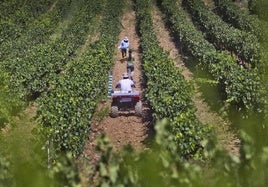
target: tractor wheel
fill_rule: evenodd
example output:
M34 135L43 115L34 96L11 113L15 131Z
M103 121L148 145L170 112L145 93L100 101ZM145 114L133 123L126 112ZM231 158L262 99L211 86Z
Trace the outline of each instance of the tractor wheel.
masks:
M142 102L140 101L136 103L135 107L135 111L137 115L141 117L142 115Z
M119 115L118 110L118 106L112 106L111 109L111 115L110 113L111 117L115 117L114 118L118 116Z

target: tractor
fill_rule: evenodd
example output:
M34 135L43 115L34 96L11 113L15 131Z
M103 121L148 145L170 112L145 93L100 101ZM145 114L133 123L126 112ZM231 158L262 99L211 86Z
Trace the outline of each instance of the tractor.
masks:
M137 116L142 116L142 107L141 96L139 91L131 90L133 91L113 91L112 95L111 93L112 102L111 107L111 111L110 113L111 117L118 117L120 111L129 111L133 110Z

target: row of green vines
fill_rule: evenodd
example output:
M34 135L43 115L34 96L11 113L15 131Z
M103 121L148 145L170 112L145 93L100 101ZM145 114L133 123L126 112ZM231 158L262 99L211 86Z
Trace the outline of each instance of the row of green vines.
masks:
M95 110L96 105L106 92L107 88L107 79L109 70L113 63L111 56L113 55L114 47L114 42L118 36L119 26L119 14L120 16L124 2L116 3L117 2L109 3L96 1L89 6L95 6L96 10L101 8L103 18L100 27L100 39L96 42L89 45L85 53L78 60L76 58L69 62L64 72L53 83L49 92L43 94L41 98L37 100L39 104L38 117L42 129L42 133L49 141L55 153L51 156L55 158L58 153L70 151L76 157L81 153L90 132L90 121Z
M242 110L248 113L253 112L263 112L262 108L263 98L260 94L261 85L259 72L255 69L249 71L238 66L235 62L236 60L231 55L224 51L217 51L212 44L209 43L203 36L202 32L196 29L192 22L188 21L186 12L181 8L180 4L170 0L165 0L159 3L162 11L166 14L168 24L169 24L173 34L180 42L181 47L185 55L193 57L197 61L198 61L203 68L207 70L218 83L222 90L221 91L222 97L226 104L227 109L230 107L236 107L236 111Z
M66 14L67 9L70 5L69 1L59 1L53 12L48 12L39 17L28 24L27 31L20 36L17 40L3 44L3 53L1 67L9 74L10 78L10 85L19 96L22 100L28 100L31 96L41 92L42 90L47 89L48 76L49 72L47 71L57 71L56 66L59 60L55 57L60 56L64 60L63 54L59 54L58 49L53 45L49 42L49 38L56 28L59 22ZM53 70L49 69L50 66ZM42 79L47 81L41 81Z
M49 12L48 14L48 10L51 5L51 1L42 1L38 3L35 1L20 2L16 1L6 1L1 3L1 12L0 27L1 37L0 41L1 45L0 58L1 80L1 107L0 111L1 127L5 126L4 123L11 123L12 121L10 117L15 114L22 109L25 104L24 101L19 101L20 96L24 93L19 91L22 86L15 83L19 80L14 81L12 74L14 74L9 70L13 67L21 65L13 62L21 57L25 56L25 51L33 45L40 42L35 35L39 36L40 39L43 35L39 35L37 27L40 27L41 20L45 19L56 18L59 11ZM34 31L38 33L33 36ZM47 26L46 30L50 30ZM20 71L18 68L18 72L14 73L19 73ZM26 73L29 74L28 70ZM31 11L34 9L36 11ZM42 29L45 31L45 28ZM38 41L34 40L37 39Z
M167 55L159 45L154 31L152 30L153 26L149 5L140 1L136 1L136 6L137 23L141 39L143 67L147 82L147 87L145 91L145 96L152 108L153 113L153 117L157 120L165 118L169 118L171 122L170 125L170 137L178 146L177 152L186 157L198 154L202 148L201 141L206 138L207 134L206 126L203 126L197 119L195 115L196 109L191 99L191 94L192 90L189 84L185 80L178 68L176 68L173 62Z
M21 35L23 33L27 30L29 24L37 18L48 12L50 7L52 4L51 0L47 0L35 1L33 0L27 1L9 0L11 1L6 1L1 3L0 8L1 15L0 16L0 32L1 36L0 40L0 44L3 44L5 42L12 42L12 40L14 40L18 39ZM2 49L0 53L3 53ZM2 45L1 48L3 47Z
M202 31L206 34L206 38L218 48L223 49L230 51L234 53L243 60L248 63L254 68L260 66L260 45L256 36L248 33L244 31L238 30L224 22L221 18L208 9L205 5L203 1L199 0L188 0L183 3L187 8L191 15L193 20L199 25Z
M37 45L33 47L38 51L46 51L38 55L33 55L30 59L36 57L41 59L44 55L48 57L35 65L32 60L28 67L35 67L28 69L31 76L35 76L34 72L36 68L42 68L45 72L43 75L49 74L50 78L45 80L49 83L48 89L43 89L42 93L37 102L39 103L38 116L40 127L36 128L33 132L36 136L36 140L41 139L42 142L33 142L37 146L35 151L40 152L39 143L44 143L42 139L48 143L42 147L46 150L40 154L32 156L41 157L38 159L32 158L33 163L28 163L28 167L24 167L24 175L18 176L16 171L20 172L24 163L18 165L10 164L8 169L5 167L10 163L1 155L1 161L0 165L1 175L0 186L8 184L12 185L18 182L22 185L33 186L80 186L77 182L79 177L74 162L74 158L80 154L87 139L90 128L90 120L95 108L97 102L107 91L107 84L108 72L113 63L112 58L114 47L114 42L117 38L119 29L119 16L125 3L117 1L110 2L104 1L74 1L70 4L66 3L67 8L66 11L73 11L74 17L72 17L73 22L68 24L68 29L59 28L60 36L54 35L51 40L42 45ZM99 19L98 12L102 17L100 29L100 40L94 43L90 43L85 52L80 58L75 58L76 54L69 56L69 49L73 53L78 53L82 52L78 47L82 48L82 44L86 41L86 34L92 34L94 30L92 26L97 26ZM55 56L50 57L59 49L63 49L55 53L62 56L63 61L67 62L65 58L69 58L67 64L61 64L60 68L61 72L55 72L50 63ZM37 171L32 175L31 184L27 181L22 181L22 177L29 178L28 174ZM47 167L46 159L48 159L50 170L46 171L45 168L39 168L39 164L43 164ZM62 48L55 47L57 41L61 41ZM42 82L42 77L36 76L36 83ZM44 172L45 175L41 176L39 172ZM42 181L43 179L43 184L35 184ZM47 58L51 60L46 64ZM2 175L2 170L7 173ZM72 9L68 6L72 4ZM58 162L53 162L55 158ZM13 175L8 175L10 171ZM44 157L46 154L49 158ZM107 77L102 75L107 74ZM49 179L54 181L48 181Z
M237 6L230 1L232 0L214 0L216 8L215 6L215 9L216 13L225 21L235 27L241 30L244 30L250 32L255 35L257 36L261 36L259 35L262 34L260 26L261 25L260 21L256 16L248 14L247 12L242 10Z

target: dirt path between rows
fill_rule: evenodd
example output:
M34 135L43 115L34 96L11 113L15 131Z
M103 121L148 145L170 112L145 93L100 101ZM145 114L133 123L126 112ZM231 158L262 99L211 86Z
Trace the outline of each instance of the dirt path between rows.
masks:
M202 93L198 90L198 86L194 83L195 91L193 101L197 109L196 115L202 124L208 124L213 125L216 132L217 138L219 142L219 145L224 147L228 152L237 156L239 155L240 142L237 136L234 132L230 130L231 124L228 120L224 119L219 115L215 112L211 111L209 106L202 98ZM152 14L154 26L155 31L159 42L164 51L168 52L170 58L174 60L175 65L179 68L182 69L182 73L187 81L192 81L194 78L192 72L186 67L182 59L179 51L175 44L173 39L170 35L164 24L160 10L156 6L152 6Z
M94 140L100 133L104 133L110 140L113 145L113 150L117 151L121 149L126 145L130 144L136 151L141 151L147 148L144 142L148 137L153 130L152 126L150 125L149 114L150 114L149 110L143 102L143 117L139 117L135 115L135 111L130 111L120 112L121 115L115 118L110 117L109 115L105 115L102 120L93 120L91 125L92 131L90 135L88 143L85 149L85 154L91 157L98 156L94 154L93 155L92 150L94 146ZM141 69L141 62L139 50L139 38L135 30L136 24L135 18L136 19L134 10L130 1L126 1L127 5L121 20L122 27L118 42L115 46L116 50L117 49L122 39L127 36L129 38L130 46L133 52L135 58L135 62L134 67L135 67L133 79L135 83L136 87L135 89L142 92L142 88L141 81L142 77L140 67ZM113 58L115 63L112 69L113 81L113 89L116 90L115 87L116 83L122 78L122 74L126 71L126 61L121 58L121 54L120 50L117 50ZM107 99L100 103L97 112L110 108L111 99Z

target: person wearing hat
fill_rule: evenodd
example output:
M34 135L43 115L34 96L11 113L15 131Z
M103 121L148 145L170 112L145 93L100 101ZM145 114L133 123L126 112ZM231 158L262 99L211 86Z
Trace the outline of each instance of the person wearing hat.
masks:
M118 48L119 49L121 49L122 57L123 58L125 58L127 53L127 49L129 48L129 41L127 37L125 37L121 42Z
M122 76L123 79L122 79L119 81L118 82L116 85L116 88L120 88L121 91L123 91L127 92L132 91L132 87L136 87L135 86L134 82L130 79L129 78L127 73L124 73Z

